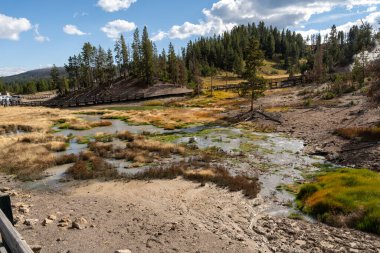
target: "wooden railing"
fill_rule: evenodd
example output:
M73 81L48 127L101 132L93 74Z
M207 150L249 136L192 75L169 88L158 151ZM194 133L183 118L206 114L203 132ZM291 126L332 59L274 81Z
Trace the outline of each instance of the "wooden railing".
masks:
M10 196L0 196L0 232L2 241L2 245L0 247L0 253L33 253L32 249L29 246L23 238L13 226L13 216L11 207Z
M153 96L149 96L143 93L137 93L133 95L121 96L94 96L82 98L72 99L67 99L63 98L60 100L44 101L22 102L18 105L25 106L36 106L59 107L77 107L95 105L106 104L127 102L143 100L155 99L175 96L186 95L192 93L190 90L189 92L173 93Z
M291 78L287 79L278 79L266 80L266 82L268 89L274 89L290 87L302 84L303 82L303 77L301 76ZM219 85L206 88L209 90L213 89L214 90L231 90L244 88L247 84L242 83L240 84L233 84Z

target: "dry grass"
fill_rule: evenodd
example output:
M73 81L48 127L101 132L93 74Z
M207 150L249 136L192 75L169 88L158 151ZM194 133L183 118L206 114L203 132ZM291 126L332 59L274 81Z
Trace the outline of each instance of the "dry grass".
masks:
M65 142L53 141L49 143L46 146L49 151L57 152L61 152L66 150L68 146L69 145Z
M126 121L130 123L141 125L148 124L152 125L169 130L178 129L184 128L192 124L204 124L216 121L221 118L217 114L222 110L218 109L210 109L188 108L165 108L161 110L143 110L135 111L131 110L123 111L111 111L107 110L105 115L103 115L102 119L118 119Z
M180 163L166 168L153 168L140 174L139 174L134 178L142 180L151 179L173 179L181 176L185 179L193 181L203 183L210 182L215 184L220 187L228 189L233 192L241 191L246 197L251 198L255 198L258 193L260 188L257 179L252 179L242 176L231 176L227 170L223 168L211 167L207 164L201 164L197 163L193 164Z
M81 131L82 130L88 130L93 128L110 126L113 124L109 121L89 122L87 121L75 118L64 118L56 121L57 124L59 129L69 129Z
M131 133L127 131L126 131L122 133L118 133L116 137L120 139L121 140L129 141L129 142L134 140L136 136Z
M20 180L32 180L41 178L43 171L58 164L64 164L70 159L58 157L54 152L66 149L66 138L49 134L51 127L58 118L63 118L70 117L71 111L35 107L31 108L27 107L20 108L16 107L1 108L0 119L0 125L5 126L12 126L7 129L14 129L10 132L26 132L15 135L6 135L0 136L0 170L10 174L15 174Z
M338 129L334 132L344 138L349 139L357 139L357 138L364 141L376 141L380 140L380 127L355 127L351 128L342 128Z
M155 152L161 154L159 155L167 156L171 154L179 154L183 155L185 152L185 148L179 145L170 143L163 143L158 141L152 140L142 139L138 139L140 140L135 140L127 144L127 147L134 149L146 150L150 152Z
M18 178L22 180L32 180L37 179L41 177L41 173L48 168L54 166L55 162L56 156L51 153L47 148L39 144L27 143L15 142L8 146L6 146L0 149L0 166L1 170L7 173L17 175Z
M40 132L48 132L51 126L58 118L62 118L69 117L72 113L71 111L65 110L47 108L39 107L22 107L22 109L19 107L7 107L1 108L0 119L0 124L12 125L27 126Z

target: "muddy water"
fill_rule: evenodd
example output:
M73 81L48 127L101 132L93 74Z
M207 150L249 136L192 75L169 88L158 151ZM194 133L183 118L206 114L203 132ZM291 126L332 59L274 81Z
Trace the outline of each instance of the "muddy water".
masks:
M174 131L166 131L151 125L133 126L119 120L110 120L113 125L83 131L67 130L59 131L56 135L90 137L100 133L113 134L125 131L138 134L145 132L160 134L174 134L179 137L173 142L188 145L195 145L201 149L215 147L229 154L245 154L244 158L239 157L235 159L226 158L224 165L232 175L243 174L258 177L261 184L261 191L258 198L265 199L262 212L269 214L286 216L295 211L291 206L295 196L284 190L280 186L293 184L304 180L303 173L318 170L313 164L326 162L322 157L315 157L304 154L304 144L301 140L290 138L280 134L272 133L255 133L240 129L219 127L208 128L200 126ZM129 161L108 159L107 161L115 166L120 174L133 175L151 168L152 164L134 169ZM50 176L32 186L36 188L43 186L59 184L62 179L67 168L62 166L49 169ZM78 154L87 148L87 144L77 144L74 137L70 143L70 147L63 154ZM80 118L89 121L99 121L101 116L89 116L85 115ZM111 144L124 148L126 143L115 138ZM173 157L163 162L170 163L181 161L182 157Z

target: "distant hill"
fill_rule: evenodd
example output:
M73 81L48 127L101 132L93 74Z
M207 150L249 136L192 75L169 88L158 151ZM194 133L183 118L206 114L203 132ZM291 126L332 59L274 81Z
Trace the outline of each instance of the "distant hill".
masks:
M49 79L50 78L50 74L51 68L45 68L41 69L38 69L25 72L20 74L4 77L0 78L6 83L15 82L29 81L30 80ZM58 67L61 76L66 76L67 74L64 68L65 67Z

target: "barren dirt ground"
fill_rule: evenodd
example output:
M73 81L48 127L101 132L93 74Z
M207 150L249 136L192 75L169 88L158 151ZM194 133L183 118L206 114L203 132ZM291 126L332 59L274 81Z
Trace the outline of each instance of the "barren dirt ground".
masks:
M260 212L264 208L262 199L248 200L239 193L231 193L207 183L204 187L181 179L144 182L103 182L93 181L74 185L58 191L47 192L25 191L18 188L17 183L7 175L0 178L2 187L8 186L18 194L13 199L15 215L23 220L32 221L33 225L18 224L17 228L30 245L42 245L42 252L114 252L121 249L127 249L133 252L332 252L380 252L380 239L376 236L347 229L334 228L321 224L314 224L303 221L280 217L270 217ZM86 221L81 230L70 228L71 222L83 217ZM58 217L44 227L41 223L50 215ZM61 220L69 222L69 226L59 227ZM28 210L25 214L19 210L26 206Z
M305 151L310 153L321 152L330 160L339 164L360 167L370 168L376 170L380 170L380 143L364 143L353 140L346 140L333 133L337 128L360 127L370 127L380 122L380 108L369 103L366 96L358 94L348 94L342 97L328 101L319 101L314 105L307 107L303 106L302 96L298 95L302 89L297 87L284 90L273 91L268 95L259 99L258 104L261 104L263 108L278 108L287 109L276 113L282 121L281 125L271 122L266 121L267 124L271 124L276 126L278 132L284 132L295 138L299 138L304 140L306 144Z

